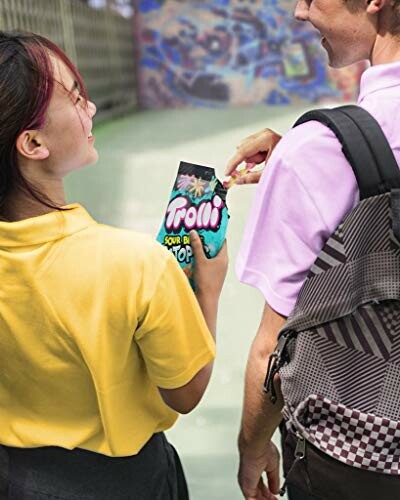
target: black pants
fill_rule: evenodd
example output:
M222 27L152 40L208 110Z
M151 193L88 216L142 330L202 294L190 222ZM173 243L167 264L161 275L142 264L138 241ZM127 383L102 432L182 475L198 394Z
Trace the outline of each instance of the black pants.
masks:
M400 476L396 476L368 471L346 465L330 457L308 443L306 445L305 458L297 463L292 467L294 460L294 453L296 445L296 438L293 433L289 433L281 428L283 436L283 458L284 472L287 478L289 500L395 500L400 499Z
M4 498L12 500L188 500L188 491L182 467L176 451L168 442L162 432L154 435L138 454L130 457L114 458L80 449L70 451L56 447L47 447L31 449L4 447L8 457L8 472L6 480L6 492Z

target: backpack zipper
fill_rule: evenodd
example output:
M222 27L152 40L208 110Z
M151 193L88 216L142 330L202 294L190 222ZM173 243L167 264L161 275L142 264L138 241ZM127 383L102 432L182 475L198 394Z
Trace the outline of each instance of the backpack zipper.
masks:
M275 350L269 357L269 358L266 376L264 383L264 389L263 387L265 393L271 393L270 399L273 404L276 404L277 397L274 383L274 379L275 375L279 372L280 368L289 361L289 359L286 351L288 342L293 338L296 332L292 330L286 330L279 335L278 340Z
M305 458L306 446L306 441L304 437L298 432L296 432L297 440L294 456L295 456L295 459L286 475L284 482L282 486L279 491L279 495L282 496L286 493L287 481L290 475L296 464Z

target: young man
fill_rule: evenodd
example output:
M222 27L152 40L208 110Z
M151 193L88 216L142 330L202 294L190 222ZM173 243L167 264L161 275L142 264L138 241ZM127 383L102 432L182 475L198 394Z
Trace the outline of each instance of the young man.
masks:
M266 129L244 140L228 165L226 174L231 173L242 161L260 163L268 159L268 165L260 181L237 262L237 273L241 281L256 287L263 293L266 302L260 326L251 347L246 375L245 394L241 429L239 437L240 464L238 478L244 497L249 500L273 499L279 490L279 454L271 439L282 418L281 412L283 405L278 382L278 401L274 406L262 390L269 356L275 348L278 333L294 306L300 289L311 267L324 244L345 216L359 201L358 187L352 170L344 156L338 140L328 128L317 122L308 122L289 131L282 139L272 131ZM300 21L308 21L322 34L321 42L328 55L330 66L338 68L363 60L369 60L371 65L362 76L358 104L370 112L379 122L400 165L400 137L396 130L400 119L400 0L298 0L294 16ZM315 498L299 491L291 490L291 499L306 499ZM249 173L241 183L258 182L260 173ZM262 475L265 471L268 484L263 481Z

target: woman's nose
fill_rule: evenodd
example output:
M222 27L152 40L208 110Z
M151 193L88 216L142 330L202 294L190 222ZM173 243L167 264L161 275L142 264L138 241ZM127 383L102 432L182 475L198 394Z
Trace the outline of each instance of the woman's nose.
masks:
M308 21L309 5L306 0L298 0L295 10L295 18L300 21Z
M93 118L95 115L97 111L96 105L91 101L88 101L88 108L90 117Z

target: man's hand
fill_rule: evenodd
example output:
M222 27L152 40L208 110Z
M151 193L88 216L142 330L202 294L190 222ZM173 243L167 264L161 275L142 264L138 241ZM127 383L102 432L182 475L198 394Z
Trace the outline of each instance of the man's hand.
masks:
M246 500L275 500L279 490L279 466L280 458L278 450L272 442L268 442L263 453L257 456L252 455L252 450L241 445L239 437L240 461L238 476L238 481L243 494ZM264 483L262 475L265 471L267 478L267 485Z
M266 303L258 332L251 347L246 372L245 389L241 428L238 441L240 458L240 465L238 477L241 490L247 500L273 500L278 492L279 486L279 454L271 439L282 418L283 399L280 388L280 382L277 377L275 381L277 400L275 404L271 402L270 397L263 392L263 387L269 356L275 348L279 332L286 321L286 317L277 313ZM264 484L262 477L264 471L267 475L268 486Z
M238 145L236 154L232 157L227 166L225 173L226 177L232 174L242 162L246 162L246 166L250 164L259 164L268 161L273 150L281 139L280 135L271 130L266 128L242 140L240 144ZM240 177L236 180L236 184L249 184L258 183L262 173L263 169L257 171L248 173Z

